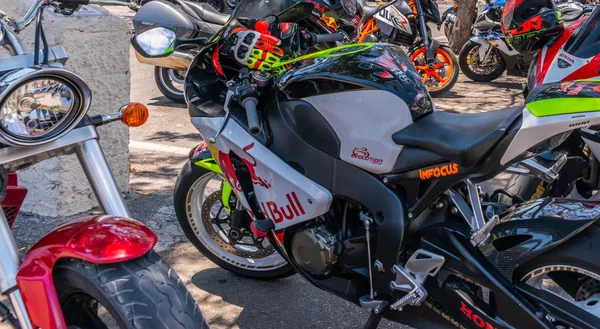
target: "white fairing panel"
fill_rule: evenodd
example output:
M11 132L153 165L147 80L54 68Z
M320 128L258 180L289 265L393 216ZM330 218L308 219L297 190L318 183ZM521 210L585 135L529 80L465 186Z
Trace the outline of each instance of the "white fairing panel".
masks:
M400 98L389 92L381 90L362 90L358 91L313 96L303 99L315 107L323 116L333 128L340 140L341 145L340 152L340 159L351 164L371 172L380 174L391 172L394 165L403 147L393 142L392 135L413 123L410 111L406 103Z
M406 33L411 34L412 33L408 19L398 11L398 9L393 6L389 6L376 14L376 20L396 28Z
M523 120L521 128L516 135L503 156L501 162L503 165L514 159L530 148L552 137L568 131L574 130L574 127L582 128L600 124L600 112L575 113L573 114L557 115L541 117L536 117L525 107L523 110Z
M561 81L576 71L580 69L584 66L590 63L594 58L594 56L585 59L576 57L568 53L562 48L561 48L558 53L553 60L549 69L545 77L544 78L543 83L549 83L554 82ZM545 55L547 48L545 46L544 51L542 56L546 56ZM563 63L559 66L559 62Z
M245 163L249 170L257 200L266 217L273 219L277 230L318 217L328 211L333 198L331 193L326 189L302 175L287 164L254 138L233 120L230 120L215 144L219 152L217 161L224 175L229 182L247 210L253 218L255 217L251 210L248 202L241 192L241 188L236 176L231 167L230 154L234 153ZM204 117L200 118L192 118L192 122L206 140L215 135L217 131L223 122L224 118Z

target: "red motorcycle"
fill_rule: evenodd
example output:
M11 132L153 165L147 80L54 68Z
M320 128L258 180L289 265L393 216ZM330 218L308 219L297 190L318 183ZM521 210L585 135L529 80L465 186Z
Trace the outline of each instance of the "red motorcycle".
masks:
M14 21L0 13L0 42L14 56L0 60L0 177L0 198L3 210L0 215L0 292L9 299L13 311L0 302L0 319L16 328L70 329L143 328L207 328L206 324L192 296L171 268L152 250L157 241L156 234L139 222L130 218L129 213L99 144L96 127L114 121L121 121L131 127L140 126L147 120L148 111L142 104L129 104L116 113L91 116L87 114L91 101L91 90L79 76L61 68L67 57L63 47L48 48L41 22L45 8L53 7L62 14L70 14L89 1L80 0L60 1L36 0L22 20ZM11 229L28 190L19 186L15 172L48 158L75 153L101 206L107 215L86 217L71 222L49 233L36 243L21 260ZM16 34L37 18L35 48L33 53L26 53ZM113 1L90 1L94 3L117 3Z
M559 81L572 81L600 77L600 44L598 41L600 37L600 7L586 7L588 11L592 11L591 15L585 15L577 21L565 29L564 31L556 41L544 47L535 58L530 67L528 78L528 89L531 90L541 84Z
M597 125L573 132L570 137L552 152L537 157L535 161L545 167L549 167L559 164L558 168L551 171L545 170L551 175L513 175L506 185L506 191L527 200L550 196L559 197L582 197L588 199L600 199L600 194L596 192L600 189L600 138ZM540 50L534 59L529 69L527 85L524 91L525 98L538 86L559 81L571 81L600 78L600 7L589 6L585 8L588 13L567 28L553 41ZM576 88L572 88L572 83L564 82L561 87L565 90L569 90L569 94L578 94L585 85L581 84ZM500 196L500 201L509 202L511 196Z

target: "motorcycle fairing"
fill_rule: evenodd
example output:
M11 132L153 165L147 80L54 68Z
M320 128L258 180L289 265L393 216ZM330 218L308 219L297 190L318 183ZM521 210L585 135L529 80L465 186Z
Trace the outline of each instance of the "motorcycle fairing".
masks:
M583 17L576 22L565 29L565 30L557 40L546 46L540 51L533 65L532 70L533 75L528 83L530 89L542 84L566 80L573 80L593 77L594 72L600 71L600 54L589 54L584 56L584 58L571 53L572 49L566 49L574 43L572 38L576 38L578 29L583 28L587 25L586 17ZM590 26L590 28L595 29L599 27Z
M503 57L514 57L519 55L515 50L508 46L504 40L504 36L500 33L496 32L492 32L488 33L484 33L475 35L470 38L470 40L476 43L481 45L479 48L479 58L481 59L485 58L489 48L493 45L494 47L498 49Z
M324 187L340 199L357 200L369 211L374 214L379 214L375 217L379 227L377 235L377 245L374 257L382 262L386 268L384 272L374 271L374 284L377 292L394 294L388 283L395 277L390 268L398 261L404 236L405 224L405 209L399 197L376 176L366 171L349 164L314 147L296 130L297 126L293 115L296 106L303 105L302 102L277 100L279 103L273 103L265 109L272 134L277 137L268 146L270 151L287 163L293 163L295 168L309 179ZM352 284L348 280L348 284L340 285L340 290L335 293L344 297L346 291ZM326 283L314 282L323 288L329 290L333 288L321 285ZM358 299L348 299L356 303Z
M391 135L413 123L408 106L398 97L390 92L379 90L359 90L350 92L319 95L302 99L311 104L325 119L332 127L339 138L341 146L338 156L343 160L362 169L379 174L391 172L403 147L393 142ZM375 104L377 108L366 109Z
M493 229L489 237L480 248L484 255L505 278L512 279L514 270L519 266L566 241L597 221L600 217L600 202L595 202L551 198L532 201L515 208L508 214L501 219L499 224Z
M329 191L301 174L279 158L252 136L234 120L229 120L225 129L213 145L208 145L223 173L244 207L253 218L257 219L256 214L259 209L267 219L272 219L275 224L275 229L279 230L317 217L328 211L333 198ZM251 178L255 197L260 209L253 208L245 195L251 191L243 191L231 161L232 156L238 157L246 166ZM224 118L192 117L192 123L202 134L204 138L208 139L215 135L224 122Z
M506 164L532 148L545 141L555 142L562 138L566 138L575 127L583 128L600 124L600 85L600 81L594 80L581 80L581 81L557 83L540 86L529 93L523 112L523 125L504 154L501 160L502 165ZM572 105L578 103L580 107ZM569 102L568 106L564 105Z
M375 17L377 21L379 27L382 32L389 36L393 33L393 29L397 29L403 33L410 35L414 33L411 29L409 20L394 6L388 6L376 14Z
M52 270L56 263L62 258L73 258L96 264L117 263L135 259L144 255L152 249L157 241L156 235L148 228L139 222L132 219L110 216L96 216L78 219L62 226L49 233L34 245L25 257L17 275L17 283L33 328L56 329L67 329L53 281Z

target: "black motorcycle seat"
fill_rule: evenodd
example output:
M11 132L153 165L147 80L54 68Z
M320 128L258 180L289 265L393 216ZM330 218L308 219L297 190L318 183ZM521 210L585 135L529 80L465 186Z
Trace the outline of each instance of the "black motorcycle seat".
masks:
M200 19L206 22L215 24L222 25L226 24L230 17L230 15L222 13L217 10L208 3L201 3L186 1L186 2L194 11L198 15Z
M494 111L469 114L462 114L436 111L420 119L392 136L396 144L423 149L438 154L462 167L469 168L477 165L502 138L506 133L508 129L521 115L523 107L513 107Z

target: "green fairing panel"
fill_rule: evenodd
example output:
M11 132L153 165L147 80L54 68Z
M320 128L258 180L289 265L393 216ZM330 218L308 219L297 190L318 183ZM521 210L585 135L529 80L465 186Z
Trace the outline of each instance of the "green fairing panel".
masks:
M600 111L600 79L588 79L578 81L558 83L542 91L533 97L526 105L530 112L538 117Z

